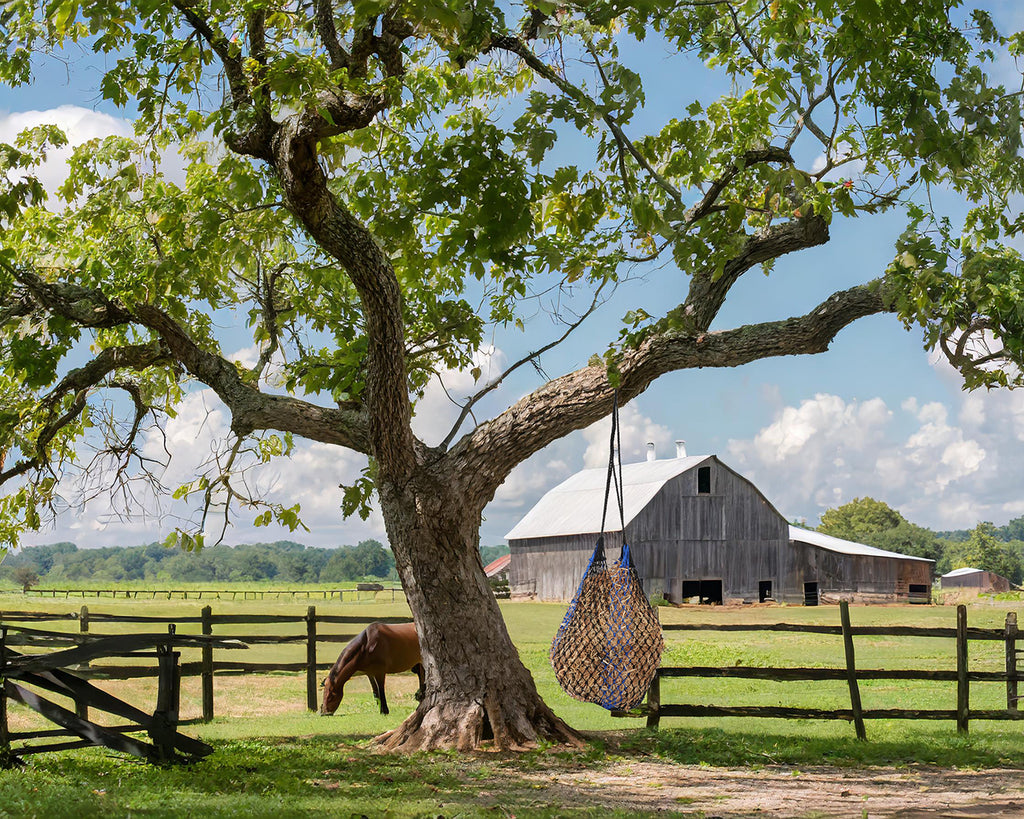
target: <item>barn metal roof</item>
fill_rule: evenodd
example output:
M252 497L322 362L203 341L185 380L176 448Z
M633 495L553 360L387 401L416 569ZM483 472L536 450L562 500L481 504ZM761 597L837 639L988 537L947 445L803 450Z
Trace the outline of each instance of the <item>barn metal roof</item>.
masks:
M903 559L927 562L935 562L930 559L907 555L880 549L859 543L845 540L821 533L790 525L790 540L811 544L827 550L843 554Z
M505 536L506 540L598 533L600 528L607 472L607 467L580 471L549 491ZM624 514L627 525L639 514L669 480L697 466L713 456L696 455L680 458L638 462L623 465L623 480ZM619 531L619 517L614 495L609 500L606 525L608 531Z
M973 568L968 568L960 568L949 572L941 576L943 578L951 578L974 574L984 573L984 570Z
M511 561L511 555L507 554L496 559L487 565L484 569L485 576L489 578L499 574L508 569Z

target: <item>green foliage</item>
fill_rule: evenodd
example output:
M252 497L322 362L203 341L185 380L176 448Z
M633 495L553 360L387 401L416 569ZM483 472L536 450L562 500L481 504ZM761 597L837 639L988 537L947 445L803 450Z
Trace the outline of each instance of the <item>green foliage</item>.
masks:
M943 542L938 535L930 530L907 521L900 513L881 501L868 497L864 497L824 511L818 531L837 537L908 555L942 561L944 552ZM941 568L941 562L936 568Z
M818 531L833 536L854 541L867 542L865 538L894 528L906 522L900 513L892 509L886 504L869 497L857 498L839 507L826 510L822 516Z
M343 545L333 548L310 547L291 541L252 544L207 546L201 550L186 552L157 543L144 546L79 549L71 543L27 547L8 555L0 565L0 578L8 578L22 586L25 573L37 574L36 580L52 586L70 583L147 581L151 582L234 583L273 581L280 584L331 583L369 579L397 580L393 553L377 540L367 539L354 546ZM481 558L485 564L508 551L507 547L482 547Z
M807 227L899 210L906 222L889 267L871 285L891 310L960 368L969 387L1019 384L1024 360L1024 264L1014 245L1024 221L1011 215L1024 185L1020 129L1021 95L991 82L989 67L1021 53L1021 36L999 32L987 11L940 0L738 0L732 3L505 4L448 0L393 5L373 0L338 6L329 19L285 2L176 4L53 1L8 4L0 14L0 85L30 83L34 55L82 49L98 55L95 93L134 118L137 138L109 137L75 146L60 190L44 191L38 171L48 152L68 141L55 127L32 128L0 148L0 447L19 472L0 498L0 549L11 546L61 499L52 476L100 469L78 459L88 445L112 457L124 479L146 472L110 406L126 393L142 416L163 423L199 381L226 391L226 363L246 386L332 407L364 408L372 334L393 323L401 329L379 360L402 361L396 380L414 405L436 373L453 368L480 377L473 357L486 338L523 331L550 293L587 303L643 261L672 264L705 295L653 314L628 303L618 337L591 359L619 385L622 356L655 334L696 339L709 328L736 277L798 248ZM212 468L178 490L178 499L209 509L221 503L250 511L256 523L302 527L298 506L245 497L221 470ZM229 474L288 455L290 441L239 423ZM218 311L244 319L261 362L253 368L225 360ZM385 317L356 285L360 265L378 255L398 293ZM634 59L642 46L666 53L665 76L685 78L666 110L657 83ZM85 356L132 348L132 357L72 388L61 380ZM344 491L342 513L366 515L377 474L372 468ZM302 128L309 162L279 162L268 140ZM935 208L942 191L971 206L961 224ZM162 155L177 147L185 163L184 175L166 173ZM187 550L203 547L199 527L169 537ZM320 211L302 213L302 192L317 189ZM317 227L328 212L333 220L328 241Z
M1016 583L1021 582L1022 570L1020 548L1000 540L996 535L996 528L991 522L979 522L966 541L954 544L950 551L950 569L969 567L993 572L1007 578Z

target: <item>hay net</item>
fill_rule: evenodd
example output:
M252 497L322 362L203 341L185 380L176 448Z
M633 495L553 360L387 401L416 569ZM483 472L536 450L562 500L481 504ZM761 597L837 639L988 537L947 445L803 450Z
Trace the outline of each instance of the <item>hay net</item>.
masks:
M656 611L648 601L625 539L619 560L609 567L604 548L605 513L602 515L600 535L587 568L552 643L550 658L558 682L569 695L582 701L595 703L609 710L629 710L642 702L658 669L664 642ZM605 497L606 509L612 484L616 487L623 537L625 531L620 456L616 475L615 462L618 425L617 396L612 416L612 437Z

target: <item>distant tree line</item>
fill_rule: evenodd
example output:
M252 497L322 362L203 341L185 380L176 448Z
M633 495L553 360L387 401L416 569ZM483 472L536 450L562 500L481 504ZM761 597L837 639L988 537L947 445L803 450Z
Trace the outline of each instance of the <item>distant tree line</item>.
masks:
M140 546L81 549L69 542L29 547L8 555L0 565L0 576L20 586L41 584L54 586L61 583L145 581L202 583L225 582L331 583L366 580L398 580L392 552L377 540L369 539L358 544L331 548L308 547L292 541L208 547L196 552L186 552L157 543ZM481 547L481 559L485 565L508 550L505 546Z
M935 532L907 521L900 513L881 501L866 496L826 511L817 530L823 533L887 550L936 560L936 577L958 568L970 567L998 573L1019 586L1024 580L1024 515L998 527L990 522L980 522L972 529Z

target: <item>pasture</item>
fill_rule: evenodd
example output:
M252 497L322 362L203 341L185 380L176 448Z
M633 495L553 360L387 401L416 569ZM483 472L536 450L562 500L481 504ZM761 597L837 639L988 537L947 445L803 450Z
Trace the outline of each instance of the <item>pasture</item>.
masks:
M968 736L958 736L954 722L868 721L866 743L842 720L665 719L659 731L647 731L639 719L615 719L598 707L572 701L559 690L546 656L565 606L518 602L501 604L508 627L543 696L561 717L587 734L590 744L583 751L551 747L516 755L483 752L469 757L442 753L397 757L375 753L371 737L397 725L414 707L415 674L388 677L390 716L381 716L365 676L352 680L336 717L321 717L306 710L304 674L217 676L215 721L185 726L184 731L216 745L216 753L192 766L162 769L99 750L72 751L29 757L26 769L0 772L0 816L293 816L319 814L350 816L641 816L645 815L746 816L762 810L773 816L881 816L914 807L983 803L991 816L1024 806L1024 724L974 721ZM765 632L668 632L663 665L843 666L842 638ZM753 679L683 679L663 680L662 700L723 705L841 706L849 700L844 682L772 683ZM950 640L858 637L858 667L950 669L954 655ZM838 623L837 607L659 608L663 623ZM860 684L865 708L953 708L956 686L935 682L869 681ZM950 606L853 607L854 625L951 626L956 610ZM87 600L91 611L162 615L196 614L202 604L193 600ZM317 612L375 617L409 615L404 603L316 601ZM305 613L306 601L213 601L216 613ZM82 600L44 600L0 593L0 610L78 611ZM1019 602L980 602L969 607L971 627L1001 628L1007 610L1024 608ZM101 682L103 686L146 709L152 707L152 679ZM971 668L999 668L1004 660L1001 644L972 643ZM199 677L182 679L181 719L202 715ZM243 652L292 663L303 659L303 645L261 645ZM999 707L1006 687L995 683L971 686L972 708ZM13 731L31 725L35 716L12 704L9 717Z

